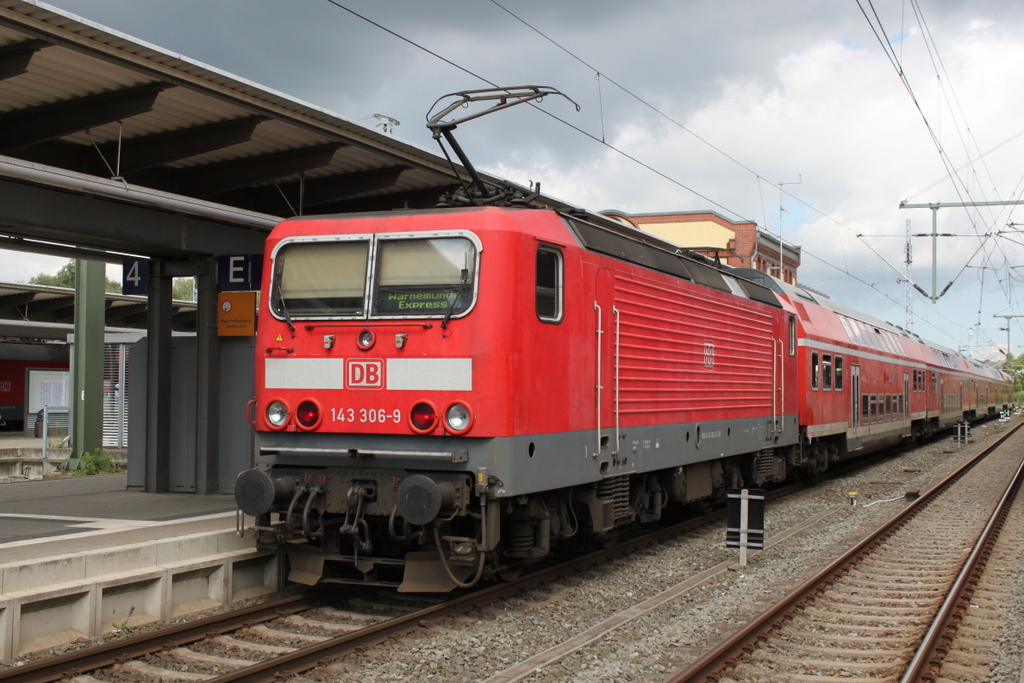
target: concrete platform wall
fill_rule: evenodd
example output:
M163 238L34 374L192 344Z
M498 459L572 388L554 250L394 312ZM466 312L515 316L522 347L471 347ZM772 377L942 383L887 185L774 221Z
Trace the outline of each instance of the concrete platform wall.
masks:
M283 587L282 557L255 551L251 530L241 537L232 529L174 537L162 540L92 550L34 560L0 564L0 659L11 659L29 652L87 638L94 638L117 628L137 626L276 592Z

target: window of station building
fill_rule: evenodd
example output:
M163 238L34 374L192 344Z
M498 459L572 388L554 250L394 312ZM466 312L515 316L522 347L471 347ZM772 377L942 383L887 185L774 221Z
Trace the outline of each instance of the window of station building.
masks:
M842 391L844 382L843 381L844 376L843 371L843 357L837 355L835 358L835 367L834 371L835 377L835 391Z
M832 390L832 358L831 354L822 354L822 368L823 390Z
M795 356L797 344L797 328L795 316L790 315L788 320L789 344L788 351L790 356Z
M817 351L813 351L811 357L811 388L815 390L818 389L819 381L819 355Z
M542 246L538 248L536 260L536 309L538 317L541 321L557 323L562 320L563 298L563 261L561 252L554 248Z

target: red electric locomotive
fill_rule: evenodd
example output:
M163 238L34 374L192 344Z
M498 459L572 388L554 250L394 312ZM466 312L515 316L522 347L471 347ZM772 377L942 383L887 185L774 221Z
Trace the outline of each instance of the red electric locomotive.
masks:
M242 474L235 491L242 510L259 518L263 548L287 543L293 580L396 584L404 591L447 590L498 572L512 573L547 554L553 543L581 533L603 538L626 524L659 518L666 503L706 501L728 487L783 479L787 454L798 441L797 358L787 308L771 291L706 262L683 256L614 222L542 209L486 207L294 219L283 222L267 239L264 296L257 340L256 424L259 468Z

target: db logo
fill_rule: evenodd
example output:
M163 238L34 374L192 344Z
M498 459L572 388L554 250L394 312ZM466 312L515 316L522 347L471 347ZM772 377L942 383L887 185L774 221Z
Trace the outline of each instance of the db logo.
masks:
M346 387L351 388L366 388L378 389L383 387L383 378L384 372L382 360L348 360L346 370Z
M715 346L713 342L705 340L704 345L704 368L714 368L715 364Z

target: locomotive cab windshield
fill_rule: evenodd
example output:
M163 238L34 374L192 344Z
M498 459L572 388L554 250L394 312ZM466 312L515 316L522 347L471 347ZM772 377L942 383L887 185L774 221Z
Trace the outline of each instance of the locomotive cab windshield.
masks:
M283 320L317 318L440 317L447 319L468 313L476 300L479 243L473 235L461 234L424 238L410 238L399 235L378 235L349 239L333 236L310 240L283 241L275 251L271 304L275 316Z

